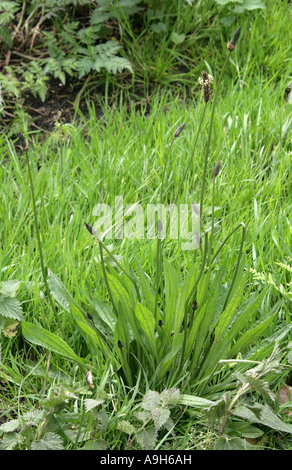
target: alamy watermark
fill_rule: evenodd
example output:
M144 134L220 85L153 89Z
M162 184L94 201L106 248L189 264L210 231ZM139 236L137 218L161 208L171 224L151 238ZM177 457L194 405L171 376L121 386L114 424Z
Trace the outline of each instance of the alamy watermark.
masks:
M168 238L174 240L179 240L183 250L193 250L198 248L200 241L200 216L199 207L195 204L173 204L165 205L160 203L143 205L138 203L124 205L123 196L116 196L114 206L102 203L97 204L93 210L92 215L97 218L94 223L93 227L98 238L102 240L107 239L127 239L131 240L138 239L152 239L159 238L164 240Z

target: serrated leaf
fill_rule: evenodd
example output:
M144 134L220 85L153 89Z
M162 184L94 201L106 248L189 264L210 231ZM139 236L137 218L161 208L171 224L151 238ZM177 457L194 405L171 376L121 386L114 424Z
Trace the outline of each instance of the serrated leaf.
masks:
M260 413L260 417L256 416L248 407L241 405L234 409L233 414L246 420L251 423L256 423L264 425L278 431L284 432L292 434L292 425L285 422L280 418L277 415L268 405L264 405L256 403L257 409Z
M64 448L62 440L62 438L58 435L56 433L48 432L44 437L43 439L36 441L32 442L31 447L32 450L63 450Z
M166 423L170 416L170 410L166 407L156 407L151 409L151 415L154 422L154 425L157 431L162 427L163 427L165 423Z
M144 450L149 450L153 449L156 443L157 435L156 429L153 427L154 428L143 429L139 431L136 435L137 439Z
M99 8L95 8L92 13L90 17L90 24L94 25L102 23L108 19L109 19L110 15L108 12L106 12Z
M124 432L129 435L135 434L137 431L135 427L130 422L126 420L123 420L118 423L117 428L118 429L123 432Z
M275 399L274 395L271 391L267 382L264 381L258 377L251 376L247 374L243 375L244 374L235 373L234 375L244 384L248 383L251 390L274 401Z
M158 33L165 32L167 31L167 27L164 22L159 22L157 23L152 23L150 27L153 32Z
M17 320L20 321L24 320L24 319L20 302L15 298L13 297L8 297L2 294L0 294L0 315L4 316L6 318L12 318Z
M160 394L156 391L149 390L144 396L143 399L141 406L146 410L148 410L150 411L154 408L160 405Z
M134 415L136 418L144 423L150 418L150 412L145 410L140 411L134 412Z
M0 426L0 433L8 433L13 431L19 427L19 420L17 419L13 419L1 425Z
M87 412L99 406L99 405L104 403L104 400L102 399L85 399L84 402L85 407L86 411Z
M9 281L5 281L0 283L0 293L4 294L6 296L15 297L16 294L19 287L21 283L20 281L10 280Z
M214 446L214 450L250 450L254 448L254 447L249 444L245 439L239 437L235 437L223 436L225 437L221 437L216 440Z
M19 442L20 438L19 434L15 432L12 432L5 435L0 444L0 450L13 450Z
M90 440L86 442L84 446L83 445L82 450L106 450L108 445L106 441L102 439L98 439L97 441Z

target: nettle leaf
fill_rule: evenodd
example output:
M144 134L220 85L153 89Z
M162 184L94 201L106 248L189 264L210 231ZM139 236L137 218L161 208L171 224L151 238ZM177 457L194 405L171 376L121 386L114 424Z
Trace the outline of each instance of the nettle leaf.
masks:
M16 432L12 432L5 435L0 444L0 450L13 450L18 444L21 438L19 434Z
M123 432L124 432L129 435L132 435L136 433L137 431L137 430L130 422L126 420L123 420L118 423L117 428L118 429Z
M42 440L34 441L31 446L32 451L33 450L63 450L64 448L63 444L62 439L60 436L55 433L51 432L48 432L44 437Z
M10 280L9 281L5 281L0 283L0 293L1 293L7 296L14 297L15 297L18 289L21 283L20 281Z
M274 401L276 399L275 398L269 387L268 383L257 377L250 375L246 374L244 375L240 373L235 373L234 375L243 385L248 384L249 384L251 390L258 393L263 396L269 398Z
M99 24L102 23L110 18L110 13L102 10L101 8L96 8L92 13L90 17L90 24L93 25Z
M152 428L144 429L140 430L136 435L137 439L142 447L142 448L146 450L150 450L153 449L156 443L157 436L157 432L155 428L151 427Z
M21 304L17 299L13 297L9 297L2 294L0 294L0 315L4 316L6 318L11 318L20 321L24 320L24 317L23 317Z
M106 441L102 439L98 439L97 441L90 440L86 442L84 446L83 445L82 450L105 450L107 449L107 445Z
M256 405L257 409L256 415L249 407L241 405L234 409L233 415L240 417L246 420L250 423L255 423L264 425L278 431L292 434L292 425L283 421L282 419L278 417L276 413L268 406L257 403Z
M0 426L0 435L3 433L7 433L15 431L19 426L19 420L17 419L13 419L1 425Z
M84 402L85 407L86 411L87 412L99 406L99 405L104 403L104 400L102 399L85 399Z
M151 415L154 422L155 429L158 431L161 427L163 427L169 418L170 416L170 411L168 408L164 407L156 407L151 409Z
M134 413L134 415L136 418L144 423L149 420L149 419L151 416L149 411L143 410L142 411L138 411Z
M149 410L150 411L160 405L160 395L157 391L153 391L149 390L144 396L143 401L141 405L145 410Z
M246 441L245 439L238 437L233 437L225 436L217 439L214 445L214 450L249 450L253 449L253 446Z

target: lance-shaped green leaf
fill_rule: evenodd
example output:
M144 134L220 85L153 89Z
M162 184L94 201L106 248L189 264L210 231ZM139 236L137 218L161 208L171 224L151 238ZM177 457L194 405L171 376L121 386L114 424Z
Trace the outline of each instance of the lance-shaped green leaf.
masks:
M55 334L39 326L29 322L23 320L22 325L22 332L26 340L36 345L43 347L47 349L63 356L73 361L78 363L83 366L85 366L84 362L72 349L64 340Z
M157 358L157 352L155 336L155 321L154 314L145 306L139 303L137 303L135 310L135 314L140 324L140 326L146 337L148 341L149 345L148 350Z

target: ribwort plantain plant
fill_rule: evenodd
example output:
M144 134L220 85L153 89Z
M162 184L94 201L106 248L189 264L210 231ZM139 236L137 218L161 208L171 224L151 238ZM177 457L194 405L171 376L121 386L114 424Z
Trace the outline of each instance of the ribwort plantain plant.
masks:
M243 297L249 273L244 271L245 265L243 250L246 228L243 222L238 223L223 240L217 239L214 213L216 188L220 182L222 161L215 164L211 158L211 140L216 106L218 101L220 86L229 57L234 50L240 35L239 27L227 46L227 54L213 93L212 88L213 78L204 71L200 80L203 88L203 108L191 153L174 197L175 204L179 201L181 190L190 172L199 139L202 135L203 120L209 115L207 139L204 146L202 181L199 205L193 203L193 209L199 217L202 234L196 233L200 248L191 254L192 264L187 274L183 275L183 267L178 263L174 266L167 256L165 241L160 235L164 228L163 222L159 220L157 241L155 270L150 277L145 271L137 255L131 264L114 256L106 244L91 225L85 222L85 226L99 248L99 255L94 258L97 268L105 284L108 299L104 301L91 301L94 308L89 317L84 308L77 304L54 273L49 273L49 286L54 297L73 317L90 350L90 355L94 357L98 348L105 358L128 385L133 386L140 373L149 387L158 389L175 387L180 383L189 385L191 390L200 393L207 391L209 385L221 372L220 361L235 358L260 338L277 313L278 304L260 322L250 327L265 296L266 290L244 301ZM233 274L226 272L223 254L228 242L241 230L241 239ZM162 200L165 196L165 185L169 160L177 139L184 135L187 124L182 123L174 133L166 155L161 180L161 186L157 192ZM206 190L210 182L212 193L211 222L205 209ZM75 358L72 352L66 349L67 357ZM30 333L30 326L26 323L26 335ZM56 346L51 337L50 344ZM170 228L168 219L166 231ZM269 354L266 348L262 354ZM210 167L214 173L210 177Z

